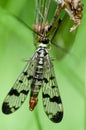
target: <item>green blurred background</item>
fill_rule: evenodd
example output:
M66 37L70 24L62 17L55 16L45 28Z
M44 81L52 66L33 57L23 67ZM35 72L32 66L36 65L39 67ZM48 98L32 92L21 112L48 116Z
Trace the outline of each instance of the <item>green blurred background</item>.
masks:
M53 123L49 120L45 114L43 108L42 103L41 90L39 96L39 101L37 105L37 106L33 112L29 111L28 105L29 103L29 95L25 102L19 110L14 113L10 115L4 115L1 110L3 100L18 76L21 72L25 66L26 62L22 62L22 59L27 58L25 59L30 58L33 54L35 49L33 43L33 39L32 32L26 27L19 22L14 17L10 15L10 13L14 14L23 20L27 24L31 27L32 27L34 23L35 7L35 0L32 1L28 0L0 0L0 130L55 130L86 130L86 117L85 108L86 110L85 101L85 97L86 99L85 93L86 89L85 88L86 68L85 70L86 62L86 38L86 8L86 1L84 0L83 1L84 5L83 18L81 24L77 30L71 33L69 33L69 29L71 25L71 21L65 18L64 19L64 23L61 27L57 33L55 37L55 42L58 42L62 44L66 43L66 48L69 49L69 53L67 54L62 58L58 59L59 53L58 49L56 48L52 48L51 51L51 56L56 58L54 62L55 72L59 87L61 96L63 101L64 111L64 117L61 123L57 124Z

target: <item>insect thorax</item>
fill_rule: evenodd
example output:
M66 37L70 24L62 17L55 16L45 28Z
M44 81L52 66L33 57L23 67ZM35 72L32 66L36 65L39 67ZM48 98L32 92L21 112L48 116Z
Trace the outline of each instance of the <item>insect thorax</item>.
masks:
M47 45L48 44L49 46L49 40L48 36L49 28L50 28L48 24L35 24L34 27L34 31L37 33L36 42L42 43L42 47L44 43L45 44Z

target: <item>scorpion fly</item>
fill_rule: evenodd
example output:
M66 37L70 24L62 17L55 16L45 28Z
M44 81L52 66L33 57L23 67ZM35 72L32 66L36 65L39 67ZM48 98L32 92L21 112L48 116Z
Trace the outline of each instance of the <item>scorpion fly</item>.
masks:
M48 50L50 44L50 40L48 36L50 35L50 30L54 30L54 28L50 27L50 26L47 21L48 13L52 0L36 0L36 14L34 27L33 32L35 32L35 42L39 42L39 44L37 47L37 49L27 65L26 66L22 73L20 74L18 78L15 82L13 86L5 98L3 103L2 106L2 112L5 114L10 114L14 112L18 109L20 108L20 107L24 102L28 94L29 93L30 93L29 108L31 111L34 110L34 109L37 104L38 100L38 95L41 87L42 89L42 94L43 104L44 110L46 114L51 121L56 123L61 121L63 117L63 107L62 102L59 91L57 83L55 76L54 71L52 60L49 55ZM36 43L35 44L36 46Z

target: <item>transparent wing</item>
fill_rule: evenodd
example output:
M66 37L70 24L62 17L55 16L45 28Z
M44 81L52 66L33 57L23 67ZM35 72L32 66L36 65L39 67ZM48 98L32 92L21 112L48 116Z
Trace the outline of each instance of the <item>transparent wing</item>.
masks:
M59 17L58 17L61 10L61 7L58 7L57 1L56 3L55 0L35 0L36 2L36 11L35 15L34 28L33 30L35 31L33 33L34 45L37 46L37 43L39 39L38 38L38 34L40 34L44 36L45 36L46 34L47 38L49 38L50 41L53 39L54 35L58 28L60 24L58 23L61 23L61 20L59 20ZM47 32L46 30L47 27ZM37 33L34 33L35 32Z
M59 91L56 80L54 73L53 65L50 59L49 55L47 55L45 66L44 71L45 71L44 74L44 78L42 91L43 105L45 112L51 121L56 122L56 123L61 121L63 117L63 108L61 98L59 92Z
M40 30L41 28L41 30L45 29L45 26L50 23L48 22L52 19L53 15L52 10L55 10L54 7L56 8L56 7L52 5L55 5L55 2L52 0L35 0L36 2L36 10L34 24L34 28L35 32L41 33L39 32L41 31L38 32L35 28L35 27ZM36 37L37 39L37 34L35 33L33 33L34 43L36 47L36 41L37 43ZM50 15L52 14L52 16Z
M33 57L30 59L30 63L28 63L24 70L20 75L9 92L4 100L3 104L2 105L2 112L6 114L8 114L12 113L18 109L22 105L26 98L28 94L30 87L31 81L33 77L33 73L36 62L36 58L37 54L36 52Z
M46 23L48 19L47 19L49 12L50 7L52 0L36 0L36 11L35 20L35 24L44 23L45 24Z

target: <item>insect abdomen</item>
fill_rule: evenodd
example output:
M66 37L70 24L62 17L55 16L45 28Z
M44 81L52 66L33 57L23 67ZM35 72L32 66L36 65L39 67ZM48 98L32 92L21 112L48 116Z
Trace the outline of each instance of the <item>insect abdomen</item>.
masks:
M33 110L35 107L37 103L38 99L37 99L39 92L40 89L43 81L43 72L44 60L45 52L47 55L47 53L44 47L42 49L40 46L37 52L38 56L37 57L37 63L34 71L34 75L31 85L30 102L29 101L30 107L29 105L30 110Z

